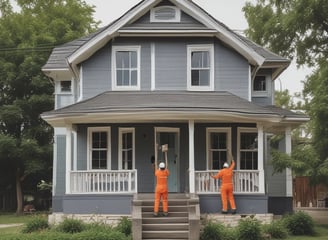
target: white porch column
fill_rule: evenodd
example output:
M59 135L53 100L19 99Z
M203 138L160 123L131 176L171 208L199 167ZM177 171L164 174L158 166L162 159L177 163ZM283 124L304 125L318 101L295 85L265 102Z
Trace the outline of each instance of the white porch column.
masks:
M189 192L192 194L196 193L195 192L195 177L194 158L194 122L193 120L189 120L188 124L189 126Z
M286 168L286 195L287 197L291 197L293 196L293 192L292 187L293 187L292 182L292 172L290 168ZM285 130L285 148L286 154L290 155L292 150L292 147L291 142L292 144L291 135L291 128L289 127L288 126Z
M257 125L258 131L258 161L259 179L259 193L265 193L265 188L264 169L264 137L263 126L260 124Z
M72 163L72 127L71 125L66 127L66 180L65 178L66 184L66 191L65 189L66 194L69 194L71 192L70 185L70 175Z

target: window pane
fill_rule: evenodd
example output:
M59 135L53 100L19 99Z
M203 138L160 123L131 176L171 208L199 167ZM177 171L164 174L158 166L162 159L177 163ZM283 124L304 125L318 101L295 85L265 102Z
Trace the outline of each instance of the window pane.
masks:
M255 91L266 91L266 77L264 76L256 76L254 80L254 84L253 89Z
M225 133L211 133L211 148L214 149L226 149L227 147L227 141L226 143L227 134Z
M209 53L207 50L206 52L202 52L203 54L202 53L203 58L202 65L203 68L209 68L210 66L210 60Z
M212 154L212 169L217 169L217 170L222 168L223 166L224 162L226 162L227 158L227 152L225 151L213 151Z
M125 51L117 51L116 54L116 67L119 68L129 68L129 52Z
M138 71L136 70L132 70L131 73L131 84L129 85L133 86L136 86L137 85Z
M71 81L62 81L60 82L61 92L71 92Z
M135 51L131 52L130 53L131 59L130 68L137 68L137 52Z
M257 133L241 133L241 149L257 149Z
M199 73L200 77L199 75L199 85L202 86L209 86L210 77L209 72L209 70L200 70Z
M191 67L194 68L201 68L202 66L202 52L192 52L191 55L191 64L192 62Z
M93 132L92 135L92 148L107 148L107 132Z
M106 169L107 167L107 150L96 150L92 151L92 169Z
M192 70L191 73L191 85L194 86L198 86L200 85L199 80L200 82L199 76L200 78L199 74L199 70Z

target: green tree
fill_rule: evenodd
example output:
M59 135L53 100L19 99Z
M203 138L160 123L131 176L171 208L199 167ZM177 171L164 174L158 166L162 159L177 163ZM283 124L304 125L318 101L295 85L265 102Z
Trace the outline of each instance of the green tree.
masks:
M327 85L328 73L327 67L328 51L328 1L324 0L258 0L256 4L247 3L243 9L249 26L246 34L253 40L258 43L281 55L295 60L299 66L304 65L316 68L314 73L308 77L304 84L304 89L303 93L305 102L305 109L311 120L309 125L312 131L312 148L315 153L312 168L311 174L316 182L324 182L328 184L328 123L327 119L328 113L328 89Z
M98 24L93 19L94 7L87 5L83 0L16 0L19 12L14 12L9 0L0 0L0 11L1 15L0 22L0 161L1 171L11 173L15 178L17 201L17 214L22 213L22 184L27 176L41 172L51 175L52 128L39 117L41 113L53 109L53 86L41 70L42 66L46 63L53 47L83 36L95 30Z

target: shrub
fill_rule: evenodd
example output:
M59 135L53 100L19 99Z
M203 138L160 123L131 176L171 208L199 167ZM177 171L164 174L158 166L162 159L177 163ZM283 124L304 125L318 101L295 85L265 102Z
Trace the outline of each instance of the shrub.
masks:
M215 223L211 221L209 221L205 226L203 230L200 235L200 240L226 240L224 239L225 233L225 228L222 224L218 223Z
M81 220L75 219L66 218L65 220L58 225L57 230L61 232L68 233L78 233L84 231L86 227L84 223Z
M115 227L115 231L116 230L124 234L126 235L124 236L130 236L132 233L132 224L131 220L126 217L122 217L119 222L117 226Z
M294 235L314 235L315 231L314 230L314 222L311 216L304 212L300 211L290 215L285 216L283 220L285 225L290 233Z
M247 218L245 219L241 219L238 224L237 228L238 240L251 240L249 239L256 240L260 240L262 235L261 230L261 226L260 222L256 219L252 218Z
M48 220L43 217L37 216L35 217L34 217L26 223L22 230L22 233L30 233L43 230L49 228Z
M284 239L288 237L288 233L287 228L286 228L281 220L276 220L278 221L273 221L272 223L264 225L263 226L264 233L269 234L272 238L279 239Z

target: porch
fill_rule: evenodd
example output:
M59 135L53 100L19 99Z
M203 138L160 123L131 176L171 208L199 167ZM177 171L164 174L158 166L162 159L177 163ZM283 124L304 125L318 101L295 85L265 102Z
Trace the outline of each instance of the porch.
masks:
M138 177L137 170L91 170L87 171L70 171L70 194L131 194L138 193ZM259 170L234 170L234 193L239 194L259 194L260 185L265 183L259 181ZM210 175L214 175L218 172L215 170L209 170L205 171L194 171L195 180L190 184L195 186L195 194L208 194L220 192L220 181L211 178Z

